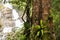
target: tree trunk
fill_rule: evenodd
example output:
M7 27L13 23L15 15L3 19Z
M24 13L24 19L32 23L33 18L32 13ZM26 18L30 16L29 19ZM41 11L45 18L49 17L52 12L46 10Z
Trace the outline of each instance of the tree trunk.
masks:
M43 22L47 23L46 21L48 20L48 27L50 32L49 36L50 34L50 39L48 40L56 40L56 38L53 25L53 17L51 15L51 10L52 4L52 0L42 0L42 4L43 12L42 14ZM46 23L44 26L47 25Z
M41 11L40 6L40 0L32 0L33 4L32 2L32 24L36 25L40 25L40 22L39 24L40 20L40 9Z
M30 40L40 40L41 35L37 37L36 37L38 30L41 32L40 29L35 29L35 25L36 27L37 25L40 26L40 21L42 18L42 7L41 0L32 0L32 15L31 20L32 18L31 22L32 26L31 31L31 33L34 33L30 36L33 36L31 37L32 39ZM34 26L33 27L33 25L34 25Z
M32 26L31 32L34 33L30 36L32 36L32 39L30 40L40 40L40 38L38 38L34 39L34 38L36 34L34 34L38 31L37 30L33 28L36 26L37 25L41 26L40 21L40 20L44 21L42 22L46 24L43 24L43 26L48 26L47 30L49 27L49 31L50 31L47 35L50 37L49 40L56 40L55 34L54 31L53 22L53 18L49 16L51 16L51 12L50 11L52 6L51 5L52 0L32 0L32 22L31 20L32 25L34 25L34 27ZM46 39L42 38L44 39L42 40L48 40ZM47 38L46 35L45 37ZM48 22L46 22L46 21L47 21ZM44 29L44 31L45 31L45 30Z
M49 2L48 5L49 3L48 8L48 15L49 13L48 20L48 25L50 32L50 40L56 40L56 36L55 35L53 22L53 18L51 14L52 3L51 5L52 1L52 0L47 1Z

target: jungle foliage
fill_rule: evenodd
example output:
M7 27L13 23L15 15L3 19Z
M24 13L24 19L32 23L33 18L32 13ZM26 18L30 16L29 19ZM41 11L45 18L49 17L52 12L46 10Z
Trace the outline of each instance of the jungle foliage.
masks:
M23 23L26 25L24 27L25 27L25 29L23 29L24 30L24 32L22 32L22 34L20 33L20 31L18 32L17 33L15 32L16 34L13 36L14 37L14 39L12 39L12 40L33 40L33 39L36 40L36 39L39 36L42 37L43 34L45 36L43 29L45 28L48 30L49 28L47 28L45 26L43 26L42 20L40 20L40 24L41 24L41 26L37 25L35 26L35 25L32 25L29 23L28 22ZM54 22L54 29L55 29L55 33L56 33L57 40L60 40L60 31L59 30L60 30L60 0L52 0L52 9L51 9L51 12L53 17L53 22ZM13 6L19 10L25 10L26 9L27 1L29 1L29 0L10 0L10 3L12 3ZM8 39L11 40L12 37L11 36L8 36ZM47 40L49 39L48 34L46 35L46 37L48 37L48 39L45 38ZM29 12L31 16L31 12L32 10ZM32 6L30 5L31 6L29 10L31 9ZM35 35L34 33L36 33ZM33 26L31 27L31 26ZM15 38L15 37L17 37ZM29 37L27 38L27 37ZM27 13L27 12L26 12ZM31 20L31 19L30 19ZM46 24L46 23L45 23ZM38 30L38 31L37 31ZM49 31L48 31L49 32ZM41 40L41 39L40 40Z

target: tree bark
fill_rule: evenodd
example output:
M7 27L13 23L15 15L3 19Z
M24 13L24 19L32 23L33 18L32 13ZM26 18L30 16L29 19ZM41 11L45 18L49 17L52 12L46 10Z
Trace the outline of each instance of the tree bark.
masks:
M39 8L41 7L40 4L40 0L32 0L33 4L32 2L32 24L36 25L40 25L40 23L39 23L41 18L39 17L43 15L39 15L41 14L41 10L43 10Z
M40 26L40 21L42 19L42 4L41 4L41 0L32 0L32 17L31 18L32 20L31 20L31 24L34 25L34 26L32 26L31 30L33 34L31 35L32 37L31 37L32 39L31 40L40 40L41 35L38 37L35 38L35 37L38 31L38 30L41 32L40 29L35 29L35 26L39 25ZM34 39L35 38L35 39Z
M56 38L53 25L53 17L51 15L51 11L50 13L52 6L51 2L52 4L52 0L32 0L32 22L31 20L32 25L36 25L34 26L39 25L40 27L41 23L40 25L40 20L44 21L42 22L44 23L45 21L45 24L42 25L45 26L47 25L49 29L50 33L49 31L49 35L47 34L50 38L49 40L56 40ZM34 31L33 28L32 30ZM35 39L38 40L40 39ZM44 38L43 40L45 40ZM51 17L50 18L50 16L51 16ZM46 22L46 21L47 21L48 22ZM46 37L46 36L45 35L45 37ZM34 40L34 39L33 38L33 40Z
M49 36L50 34L50 40L56 40L56 38L53 25L53 18L51 14L52 2L52 0L42 0L42 5L43 11L42 15L43 21L44 23L47 19L48 21L48 27L50 32ZM46 25L47 25L47 24L46 23Z

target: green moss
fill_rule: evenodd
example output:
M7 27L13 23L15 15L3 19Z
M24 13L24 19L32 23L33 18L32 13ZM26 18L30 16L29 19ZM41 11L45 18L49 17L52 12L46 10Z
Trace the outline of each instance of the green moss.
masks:
M24 26L26 29L30 28L31 24L30 26L30 23L26 22L25 21Z

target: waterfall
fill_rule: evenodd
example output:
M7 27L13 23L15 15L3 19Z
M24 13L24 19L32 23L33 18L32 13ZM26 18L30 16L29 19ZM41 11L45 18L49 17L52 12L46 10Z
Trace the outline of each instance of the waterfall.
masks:
M22 19L20 18L19 20L19 15L15 9L12 10L12 11L14 18L13 18L15 21L15 27L19 27L22 28L22 24L25 23L20 21Z
M22 28L23 27L23 23L25 23L20 21L22 19L20 18L19 20L19 15L17 11L14 9L13 8L11 4L10 5L9 0L6 0L7 3L4 4L4 6L10 9L12 9L12 17L13 15L12 19L14 20L15 26L15 27ZM3 32L7 29L5 27L5 30ZM3 1L4 1L5 0L3 0Z
M13 6L9 3L9 0L3 0L2 2L4 3L3 5L4 5L4 7L12 10L12 18L11 18L13 22L12 22L12 24L11 24L11 21L10 24L8 23L9 22L9 20L6 20L6 17L4 17L4 21L5 23L2 33L3 36L0 35L1 37L0 37L1 39L0 40L5 40L6 38L7 33L12 32L12 30L13 28L17 28L17 29L22 28L24 26L24 22L23 21L21 22L22 19L20 17L18 13L15 9L13 9ZM10 27L10 26L7 26L11 24L12 25L13 24L13 27L12 26ZM8 13L8 11L6 13ZM3 9L4 10L4 9ZM6 10L6 9L5 10ZM8 14L9 15L9 14ZM5 16L6 16L6 15ZM5 20L6 20L6 21ZM13 24L14 23L14 24ZM1 38L2 37L2 38Z

